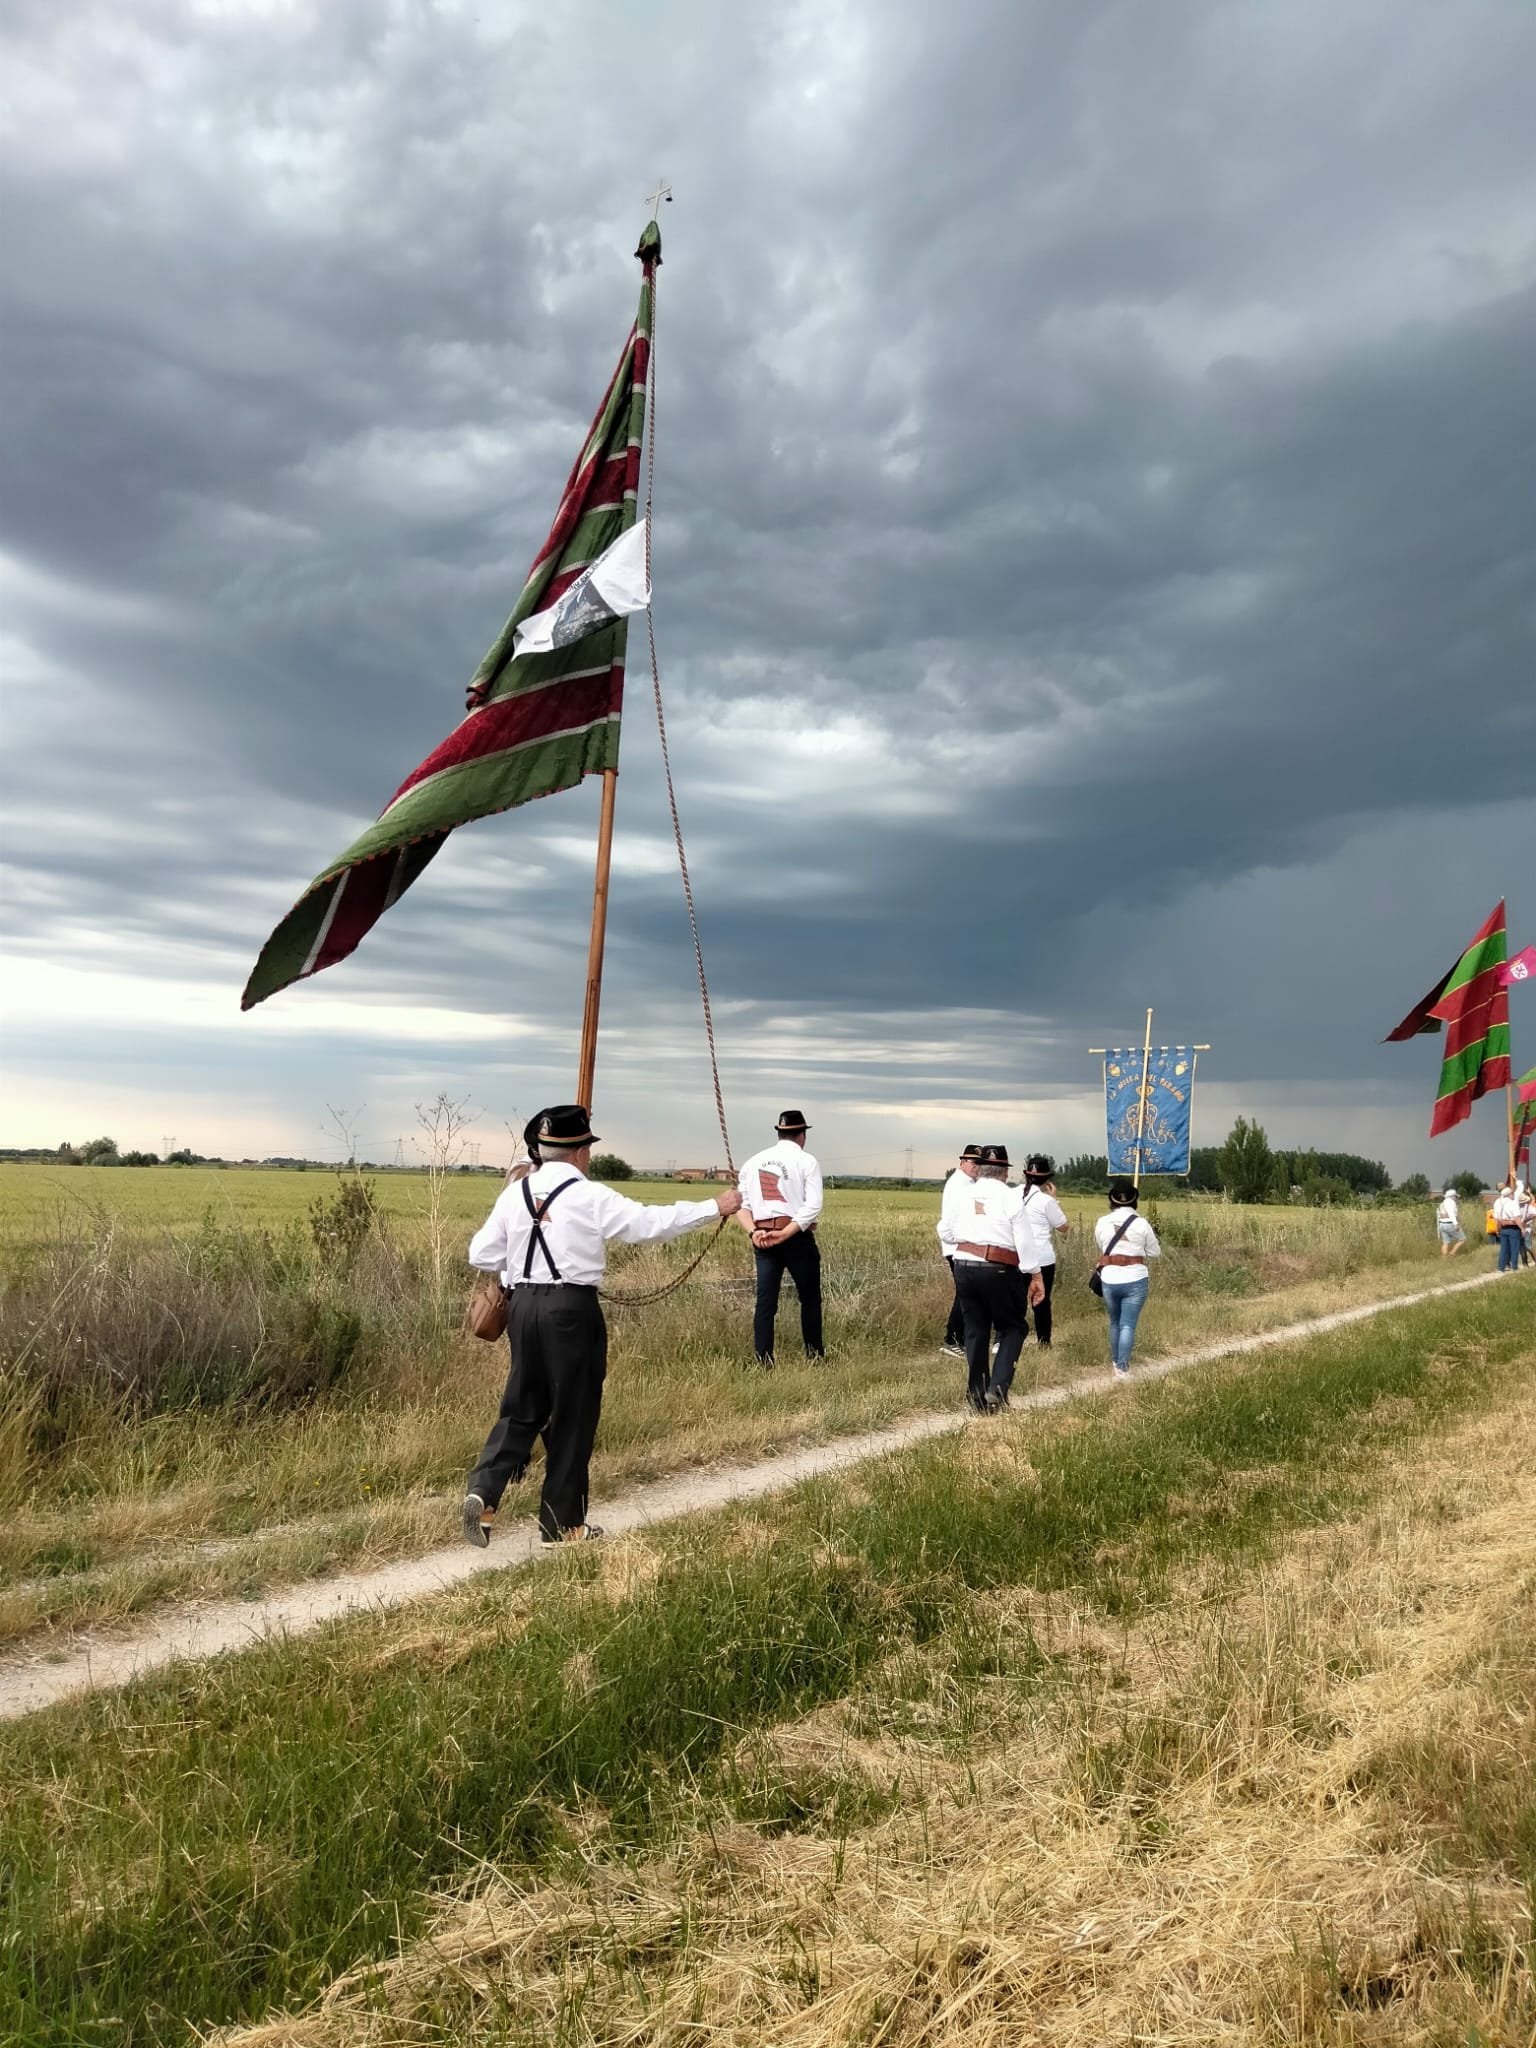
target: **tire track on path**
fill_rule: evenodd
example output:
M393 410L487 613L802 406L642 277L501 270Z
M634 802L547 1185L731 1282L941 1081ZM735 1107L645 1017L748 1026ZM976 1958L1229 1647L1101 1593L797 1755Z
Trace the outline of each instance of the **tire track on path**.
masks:
M305 1583L256 1600L195 1603L173 1610L142 1631L77 1640L74 1649L0 1658L0 1720L20 1719L80 1693L118 1689L136 1678L173 1664L242 1650L273 1638L300 1636L351 1614L385 1611L441 1593L481 1574L518 1568L550 1555L530 1517L526 1526L498 1534L486 1552L458 1544L378 1568ZM884 1429L776 1455L752 1464L684 1472L633 1490L601 1506L602 1525L613 1537L739 1501L763 1498L805 1481L963 1429L974 1419L963 1410L921 1413ZM1393 1311L1491 1284L1501 1276L1490 1272L1464 1281L1427 1288L1242 1337L1234 1337L1135 1368L1131 1385L1160 1379L1190 1367L1312 1337ZM1108 1371L1032 1392L1012 1404L1012 1413L1039 1411L1112 1393L1118 1385Z

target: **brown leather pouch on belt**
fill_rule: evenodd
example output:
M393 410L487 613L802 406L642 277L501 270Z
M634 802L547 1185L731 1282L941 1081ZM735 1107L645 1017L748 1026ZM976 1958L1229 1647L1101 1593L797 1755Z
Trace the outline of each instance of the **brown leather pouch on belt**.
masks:
M493 1277L488 1285L482 1282L476 1285L471 1295L467 1311L467 1325L475 1336L485 1341L497 1342L505 1333L507 1324L507 1300L505 1290Z

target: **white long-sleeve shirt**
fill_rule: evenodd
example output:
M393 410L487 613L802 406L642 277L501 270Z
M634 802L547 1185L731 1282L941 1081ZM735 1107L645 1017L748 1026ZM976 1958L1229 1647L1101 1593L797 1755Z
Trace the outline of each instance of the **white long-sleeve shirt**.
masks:
M1121 1206L1098 1219L1094 1227L1096 1242L1100 1252L1104 1253L1119 1227L1129 1219L1129 1226L1114 1247L1115 1256L1135 1258L1138 1263L1103 1267L1101 1277L1105 1284L1124 1285L1136 1280L1149 1278L1148 1259L1160 1256L1160 1245L1152 1226L1133 1209Z
M1016 1251L1020 1269L1027 1274L1038 1272L1040 1263L1036 1234L1023 1213L1022 1190L997 1179L982 1177L967 1183L952 1215L957 1247L953 1255L957 1264L983 1263L976 1255L963 1250L964 1241Z
M823 1208L823 1181L819 1163L802 1145L782 1140L751 1156L739 1169L738 1184L745 1208L756 1224L771 1219L792 1219L802 1231L812 1228Z
M555 1189L574 1181L552 1204L540 1229L557 1274L563 1284L600 1285L606 1269L606 1243L665 1242L718 1217L717 1202L692 1200L660 1205L641 1204L583 1176L572 1164L547 1161L524 1180L506 1187L469 1246L468 1262L479 1270L499 1272L506 1287L522 1283L533 1224L523 1195L526 1186L536 1206ZM527 1278L531 1283L548 1284L556 1277L536 1246Z
M941 1209L936 1231L943 1254L947 1260L953 1258L958 1233L955 1225L960 1206L967 1192L974 1184L972 1177L957 1167L950 1174L944 1185L941 1197Z
M1513 1194L1501 1192L1495 1199L1492 1212L1496 1224L1503 1226L1517 1225L1521 1222L1522 1204Z
M1023 1212L1035 1234L1041 1267L1057 1263L1053 1231L1068 1228L1068 1218L1055 1198L1039 1186L1030 1186L1023 1191Z

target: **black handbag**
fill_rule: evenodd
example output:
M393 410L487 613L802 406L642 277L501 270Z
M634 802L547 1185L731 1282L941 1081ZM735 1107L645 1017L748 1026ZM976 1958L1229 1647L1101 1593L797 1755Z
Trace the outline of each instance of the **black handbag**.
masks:
M1131 1223L1138 1218L1134 1211L1112 1236L1091 1273L1088 1280L1088 1287L1095 1296L1102 1297L1103 1291L1102 1266L1129 1229Z

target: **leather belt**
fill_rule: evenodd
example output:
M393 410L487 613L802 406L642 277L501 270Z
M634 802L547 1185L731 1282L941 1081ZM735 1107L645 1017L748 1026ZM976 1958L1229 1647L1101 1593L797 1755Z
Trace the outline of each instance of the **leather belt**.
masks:
M957 1240L955 1249L990 1264L1014 1268L1020 1267L1020 1257L1014 1250L994 1245L983 1245L963 1240Z
M1145 1263L1144 1255L1130 1255L1114 1253L1102 1256L1098 1262L1099 1266L1116 1266L1137 1265Z

